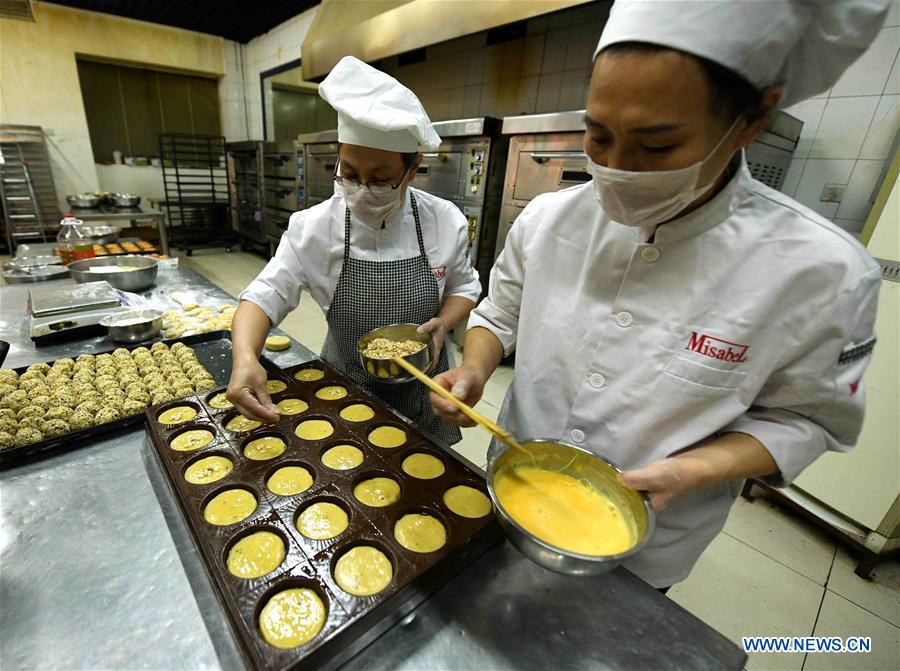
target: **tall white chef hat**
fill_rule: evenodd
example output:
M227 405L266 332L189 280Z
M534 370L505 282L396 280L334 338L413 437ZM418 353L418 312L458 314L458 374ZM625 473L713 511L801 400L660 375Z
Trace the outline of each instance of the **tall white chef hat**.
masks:
M336 109L338 116L338 142L404 153L438 149L441 141L421 103L413 92L392 77L351 56L344 56L319 86L319 95Z
M700 56L733 70L761 89L774 84L784 84L785 92L781 106L788 106L824 91L834 84L846 68L868 48L885 19L891 0L616 0L593 57L610 45L623 42L645 42L675 49Z

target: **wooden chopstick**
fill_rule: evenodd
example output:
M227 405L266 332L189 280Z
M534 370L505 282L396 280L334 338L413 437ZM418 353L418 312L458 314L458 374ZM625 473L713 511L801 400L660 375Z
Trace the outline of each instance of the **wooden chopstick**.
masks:
M532 457L531 453L513 438L507 430L485 417L441 386L419 369L401 357L394 357L393 361L438 395L454 404L467 417L493 434L497 439L511 447L522 451Z

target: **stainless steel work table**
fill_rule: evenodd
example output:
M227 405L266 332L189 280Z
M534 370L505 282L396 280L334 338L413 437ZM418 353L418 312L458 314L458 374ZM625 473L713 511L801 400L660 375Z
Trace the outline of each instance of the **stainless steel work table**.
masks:
M141 427L0 473L0 666L4 669L190 669L241 668L243 663L213 590ZM746 657L734 644L622 568L595 578L564 577L537 567L505 541L490 550L347 664L350 669L695 669L741 669ZM25 305L29 285L0 286L0 337L11 342L6 368L114 347L105 337L36 348L27 335ZM235 300L190 270L161 270L156 286L144 294L164 306L173 290L189 290L218 303ZM266 354L282 367L308 360L315 355L294 341L289 351Z

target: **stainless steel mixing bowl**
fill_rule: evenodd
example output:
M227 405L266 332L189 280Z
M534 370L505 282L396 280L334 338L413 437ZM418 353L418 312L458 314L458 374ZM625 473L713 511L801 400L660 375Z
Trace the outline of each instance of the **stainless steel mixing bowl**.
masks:
M82 232L91 239L93 244L98 245L103 245L113 243L117 241L121 230L115 226L101 225L96 226L81 226Z
M129 193L112 193L109 197L110 202L116 207L137 207L141 201L141 196Z
M646 495L625 487L618 482L617 476L620 471L615 465L581 447L560 441L547 439L528 439L519 441L534 457L512 448L493 454L489 460L487 472L487 487L499 522L510 541L525 555L534 562L557 573L572 575L594 575L608 572L644 548L655 530L655 514ZM493 486L498 475L524 465L530 465L549 470L556 470L580 480L586 480L615 504L631 529L636 544L626 552L607 556L592 556L567 551L550 544L527 531L513 519L500 503Z
M120 312L107 316L99 323L106 327L112 340L119 343L132 343L141 342L155 337L161 332L163 317L163 311L156 309L140 309Z
M83 193L81 194L76 194L68 195L66 199L69 205L75 208L95 208L99 207L103 199L91 193Z
M365 355L364 351L371 341L376 338L385 338L396 341L415 340L427 345L417 353L402 357L409 363L426 372L431 368L433 360L432 343L432 333L417 333L417 324L394 324L373 330L360 339L358 346L358 352L361 365L371 377L381 382L390 383L403 383L416 379L391 360L375 359Z
M156 260L148 257L135 255L107 256L79 260L71 263L67 266L73 278L79 283L84 283L105 280L114 287L121 290L134 292L145 290L154 284L158 270L158 264ZM138 270L102 272L89 270L95 266L129 266L138 267Z

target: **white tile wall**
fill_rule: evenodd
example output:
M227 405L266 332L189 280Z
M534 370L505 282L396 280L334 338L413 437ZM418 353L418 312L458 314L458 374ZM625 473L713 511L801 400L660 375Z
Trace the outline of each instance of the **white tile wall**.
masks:
M885 164L885 160L857 160L853 170L846 191L835 216L840 219L865 220L873 203L878 179Z
M870 210L872 193L877 187L882 168L900 128L900 2L895 0L886 24L869 50L849 68L830 91L786 110L804 121L804 127L796 153L786 176L784 192L853 233L861 230ZM822 203L819 199L825 185L830 183L847 185L841 203Z
M794 197L803 204L822 215L832 219L836 214L840 204L819 201L825 184L848 184L855 164L855 160L825 159L815 159L809 158L806 162Z
M809 153L809 158L858 158L879 101L879 96L858 96L860 97L829 98L826 105Z
M854 64L850 66L834 86L831 92L831 97L844 96L880 95L884 90L900 44L900 26L883 28L871 46Z

